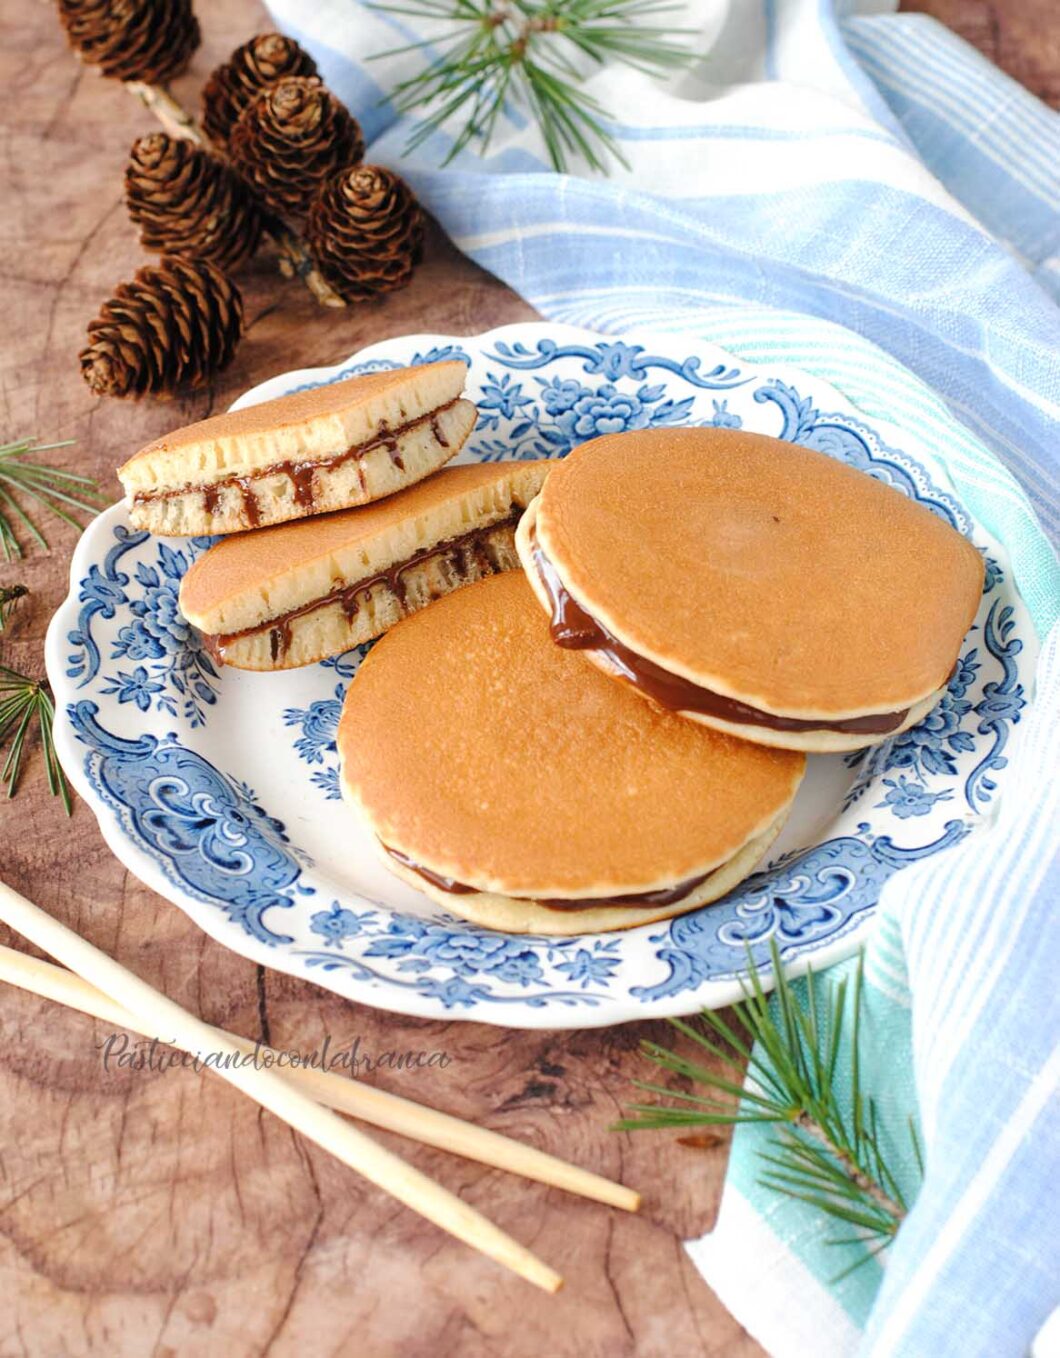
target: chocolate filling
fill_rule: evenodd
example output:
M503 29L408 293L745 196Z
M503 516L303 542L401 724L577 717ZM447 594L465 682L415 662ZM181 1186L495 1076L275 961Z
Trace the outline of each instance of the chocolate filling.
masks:
M407 600L403 577L406 572L432 558L446 557L455 574L470 574L475 567L482 576L493 574L498 568L486 548L486 539L497 530L515 527L524 509L516 504L505 518L425 548L403 561L396 563L373 575L337 589L255 626L227 634L203 634L203 644L216 661L223 664L225 649L239 639L267 631L270 635L270 653L273 664L285 657L291 642L290 624L296 619L336 603L340 605L347 620L351 622L359 610L361 598L379 584L386 584L404 608Z
M393 429L381 426L376 435L366 443L350 447L344 452L323 460L292 460L282 461L246 474L234 474L204 485L188 484L180 488L162 491L135 492L133 499L136 504L168 499L198 491L203 493L205 511L212 516L218 511L222 492L229 488L236 488L241 494L243 512L249 526L253 528L260 525L260 510L254 487L255 482L277 474L284 474L291 479L295 504L310 513L315 506L314 472L330 471L353 459L360 463L367 454L379 447L386 448L397 470L405 470L396 439L413 428L429 422L434 437L445 449L450 446L440 428L437 417L456 403L456 399L427 414ZM363 468L357 467L362 490L366 488Z
M628 647L596 620L570 595L532 530L530 540L534 566L548 596L551 609L551 635L556 643L564 648L593 650L604 656L625 679L667 710L701 713L734 723L754 725L778 731L830 731L866 735L885 734L899 728L908 716L909 708L833 721L795 718L774 714L717 693L670 672Z
M585 910L611 906L666 906L677 903L693 893L710 876L708 872L669 887L643 892L598 899L533 897L527 898L527 903L534 903L551 909L568 911ZM476 894L479 889L438 873L418 863L399 851L383 844L385 852L403 866L444 892L452 894Z

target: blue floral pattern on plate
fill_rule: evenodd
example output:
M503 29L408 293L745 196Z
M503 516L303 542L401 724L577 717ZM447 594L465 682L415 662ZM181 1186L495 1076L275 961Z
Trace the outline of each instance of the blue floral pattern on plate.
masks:
M111 621L120 614L123 620L110 640L109 660L141 661L132 671L113 670L105 676L101 694L116 697L119 703L134 703L142 713L154 707L170 716L182 716L192 729L205 723L206 709L216 701L217 670L196 634L178 611L178 592L181 579L194 557L214 540L194 537L178 548L122 525L115 528L112 542L101 563L93 563L79 585L77 623L65 636L72 649L67 657L65 676L83 690L97 679L104 659L93 632L98 621ZM127 555L145 549L131 574L122 564Z
M889 875L960 840L992 806L1005 778L1006 743L1026 704L1035 641L1000 548L976 526L946 489L945 470L888 424L864 421L828 384L810 376L762 371L710 346L606 339L570 328L542 324L509 327L468 341L426 336L385 342L332 369L287 374L249 393L244 402L361 373L456 356L469 365L469 389L481 416L461 460L565 456L577 443L604 433L681 424L753 429L820 449L916 499L973 539L988 561L983 604L943 701L917 727L868 752L817 760L770 860L723 901L672 921L616 934L553 938L495 933L455 920L388 874L341 804L335 737L343 698L367 647L305 670L265 676L218 671L176 606L180 578L210 539L164 540L131 529L122 506L105 512L86 532L74 558L70 594L48 631L48 669L57 700L56 737L63 763L122 862L232 948L368 1003L432 1017L469 1016L517 1026L584 1026L727 1003L736 995L747 948L763 959L773 937L794 966L830 961L856 946Z

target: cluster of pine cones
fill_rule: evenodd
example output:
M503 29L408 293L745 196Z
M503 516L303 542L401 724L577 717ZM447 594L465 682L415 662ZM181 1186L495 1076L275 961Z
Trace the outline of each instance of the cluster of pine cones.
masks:
M125 177L125 201L144 248L162 255L157 265L143 268L109 300L90 326L81 361L83 376L95 393L119 396L166 394L203 383L231 359L242 332L242 301L227 272L251 257L269 232L289 226L301 231L313 267L342 301L363 301L406 285L422 253L423 213L405 182L386 168L361 164L365 147L360 125L320 80L313 59L292 39L266 32L241 45L209 78L202 93L202 127L212 150L161 131L141 137L133 145ZM201 38L190 0L56 0L71 44L106 75L150 85L167 80L184 70Z

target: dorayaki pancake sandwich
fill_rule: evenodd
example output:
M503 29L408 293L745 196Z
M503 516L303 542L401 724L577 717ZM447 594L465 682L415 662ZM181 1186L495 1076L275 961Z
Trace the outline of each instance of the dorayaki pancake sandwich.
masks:
M565 934L625 928L682 913L718 898L747 876L777 834L803 776L805 756L737 740L653 707L552 641L524 574L511 571L460 590L398 624L370 651L348 689L337 733L343 795L368 826L389 869L454 914L502 931Z
M118 470L135 527L166 535L205 535L238 532L371 502L419 481L455 456L475 425L476 407L461 397L467 369L459 360L370 374L291 394L198 422L160 438L144 448Z
M578 651L644 698L705 725L766 745L818 752L849 750L876 743L919 722L942 697L982 594L983 559L966 539L931 511L868 475L819 452L757 434L710 428L684 428L608 435L584 444L558 465L518 527L518 552L560 648Z
M456 588L519 565L513 539L518 519L539 491L552 462L513 461L450 467L380 503L224 538L195 561L181 583L180 606L185 618L203 633L207 647L219 661L242 669L277 670L309 664L381 635L402 618Z

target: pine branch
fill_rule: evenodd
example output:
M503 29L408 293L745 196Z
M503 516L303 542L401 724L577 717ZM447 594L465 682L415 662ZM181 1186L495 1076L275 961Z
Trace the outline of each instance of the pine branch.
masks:
M48 510L62 520L80 530L81 524L70 510L93 514L106 503L97 493L97 484L90 478L31 460L30 455L70 446L73 440L41 445L34 439L25 439L0 446L0 544L7 561L24 556L23 550L15 531L17 523L40 548L47 549L48 543L43 533L12 492Z
M8 798L14 797L23 770L27 749L36 728L44 760L49 792L61 797L67 816L72 814L71 795L56 754L53 739L54 705L50 689L45 679L36 679L0 664L0 754L8 747L0 772L0 783L6 783ZM25 585L0 586L0 635L4 632L15 610L29 592Z
M23 768L28 742L36 725L45 764L49 791L61 797L67 816L72 814L71 796L56 753L53 741L54 706L47 680L35 679L0 665L0 752L9 741L6 758L0 772L0 781L6 783L8 796L15 796Z
M674 1028L726 1067L725 1074L653 1043L642 1043L644 1054L662 1069L682 1077L723 1100L637 1081L635 1085L681 1104L634 1104L614 1129L682 1128L764 1122L777 1128L768 1150L761 1152L764 1186L799 1201L855 1228L855 1235L827 1243L862 1243L867 1249L852 1267L866 1262L893 1239L909 1207L880 1142L876 1106L862 1089L859 1053L864 958L860 958L851 989L844 977L822 1005L809 974L804 1008L783 971L775 941L770 952L776 989L770 1005L749 950L749 982L744 985L744 998L726 1018L707 1010L700 1015L700 1025L671 1019ZM836 1080L841 1040L849 1032L849 1113L840 1105ZM911 1117L908 1133L921 1178L923 1170L919 1143Z
M600 66L610 59L652 76L683 67L693 56L680 40L693 30L643 22L681 8L670 0L398 0L380 2L370 7L414 19L450 23L451 32L376 54L376 60L431 47L440 54L425 70L397 84L389 100L399 112L423 111L408 140L406 152L414 150L461 111L465 121L443 161L444 166L474 140L487 150L507 99L521 102L538 123L553 168L564 173L572 157L581 157L590 168L606 173L608 158L627 164L607 123L608 111L584 91L585 65Z
M147 83L140 81L124 81L124 89L138 99L159 121L167 133L174 137L187 139L200 146L205 145L205 139L194 119L171 93L168 86Z

